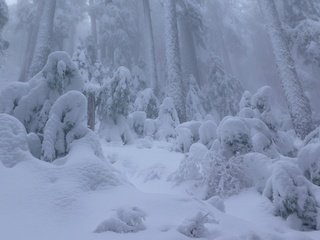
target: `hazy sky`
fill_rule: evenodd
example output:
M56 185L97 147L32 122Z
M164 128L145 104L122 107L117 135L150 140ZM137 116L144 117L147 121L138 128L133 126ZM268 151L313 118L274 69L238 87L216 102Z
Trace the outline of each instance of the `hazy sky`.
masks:
M12 4L17 2L17 0L6 0L7 4Z

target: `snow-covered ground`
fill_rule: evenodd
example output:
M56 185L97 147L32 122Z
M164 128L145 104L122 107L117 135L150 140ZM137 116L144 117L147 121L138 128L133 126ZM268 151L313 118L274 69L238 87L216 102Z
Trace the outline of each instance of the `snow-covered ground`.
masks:
M5 168L0 164L0 239L9 240L68 240L72 239L83 240L97 239L128 240L181 240L190 238L180 233L182 226L186 226L188 221L201 213L209 219L205 225L207 230L203 239L284 240L303 240L312 239L316 240L320 238L320 232L300 232L291 230L281 218L274 217L271 213L271 203L251 188L238 195L225 200L225 214L208 203L187 193L185 186L176 186L168 180L168 176L176 170L184 155L170 151L169 143L139 141L134 144L126 146L115 143L102 142L104 154L125 177L122 184L99 188L88 188L82 174L86 175L85 168L71 166L56 166L40 161L32 160L22 162L12 168ZM102 221L117 218L117 213L123 211L137 211L141 213L142 227L140 231L127 233L117 233L110 231L99 233L94 232Z

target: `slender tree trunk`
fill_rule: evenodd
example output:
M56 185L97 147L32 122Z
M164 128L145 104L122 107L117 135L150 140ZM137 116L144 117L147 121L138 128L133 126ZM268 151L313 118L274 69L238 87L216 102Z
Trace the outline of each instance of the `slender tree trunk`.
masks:
M93 47L93 51L95 51L95 54L91 54L91 58L90 59L93 65L98 60L97 58L98 40L97 21L94 9L95 1L96 0L90 0L89 3L91 8L89 13L91 25L91 33L93 41L94 46ZM88 126L93 132L95 129L95 114L96 110L95 93L93 92L88 92L87 95L88 103L87 107L88 115Z
M299 137L304 138L312 129L312 114L309 101L304 94L298 75L296 71L295 64L292 58L281 24L274 0L259 0L260 6L267 22L270 38L273 46L273 50L282 83L282 87L286 98L294 129Z
M94 13L93 9L95 2L94 0L90 0L90 5L91 9L90 14L91 30L91 34L93 38L94 43L97 47L98 43L98 39L97 22L97 18L96 20L95 11Z
M43 12L44 4L44 0L42 0L38 3L36 15L33 25L30 30L29 28L26 50L24 58L24 62L20 73L19 80L20 81L24 82L29 80L28 77L30 67L34 54L37 39L41 17L41 16Z
M41 17L41 21L39 27L34 54L30 68L29 74L29 78L31 78L39 72L44 66L47 60L47 58L51 51L52 45L53 31L54 23L54 19L56 8L56 0L46 0L44 4L43 12Z
M182 75L180 54L179 45L178 30L177 23L176 0L165 0L165 9L166 17L165 15L166 41L166 53L167 69L168 91L167 95L173 99L179 116L180 122L186 121L186 116L185 95L183 90Z
M96 108L95 97L95 93L93 92L88 92L87 95L88 103L87 107L88 111L88 126L93 132L95 129L95 112Z
M183 16L179 17L179 25L180 41L181 45L180 46L183 51L181 51L181 58L182 68L184 75L188 80L189 78L192 74L200 86L201 85L201 81L199 72L198 68L198 64L195 44L193 34L190 27L189 22L186 16Z
M145 20L147 35L148 59L148 63L149 73L152 80L152 87L157 96L158 94L159 96L159 86L157 72L156 60L155 49L154 39L152 22L151 13L150 3L149 0L143 0L143 4L144 10Z
M77 25L76 23L72 23L72 24L69 37L68 38L66 44L66 49L67 51L70 55L71 57L73 54L75 49L75 45L76 29Z
M230 58L229 52L226 46L224 29L223 28L223 24L222 22L223 16L221 15L222 11L222 7L220 4L216 4L216 8L214 10L213 15L213 19L214 19L217 32L216 31L216 36L219 42L221 53L221 54L223 61L224 67L230 75L233 75L233 69L232 64Z

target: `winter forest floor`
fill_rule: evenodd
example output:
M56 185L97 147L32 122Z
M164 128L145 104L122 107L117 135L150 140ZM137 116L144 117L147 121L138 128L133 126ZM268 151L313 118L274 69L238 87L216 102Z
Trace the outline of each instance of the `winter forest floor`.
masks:
M167 179L177 168L183 158L183 154L172 152L168 143L156 142L147 144L141 140L131 145L125 146L115 143L102 142L104 154L126 178L125 183L119 186L100 190L81 190L75 186L67 175L72 175L72 172L66 174L62 172L58 178L50 177L49 170L42 171L50 167L39 161L25 161L12 168L5 168L0 165L0 230L0 239L12 240L29 239L62 240L66 239L89 240L93 239L132 240L161 240L168 239L177 240L190 239L179 232L182 226L201 212L209 216L210 221L205 225L207 231L203 239L281 240L295 240L319 239L320 232L300 232L290 229L282 219L271 215L271 203L252 189L246 190L236 196L231 197L225 200L225 213L221 212L206 202L193 196L187 192L188 184L176 186ZM101 222L114 216L117 209L129 209L137 206L143 214L145 228L140 231L120 234L112 232L94 233L94 231Z

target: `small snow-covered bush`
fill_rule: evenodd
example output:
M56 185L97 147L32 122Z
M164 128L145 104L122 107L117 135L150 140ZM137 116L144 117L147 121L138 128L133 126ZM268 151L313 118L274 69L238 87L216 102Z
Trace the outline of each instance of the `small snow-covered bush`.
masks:
M209 219L209 214L204 214L200 212L196 215L196 216L190 219L186 220L183 224L178 227L178 231L182 234L190 238L201 238L205 237L208 233L208 229L205 226L206 223L212 222L213 221Z
M249 108L245 107L247 108L242 108L240 111L238 115L240 116L238 117L247 118L254 118L256 114L255 113L253 109Z
M200 126L199 131L200 142L204 145L208 147L210 149L214 141L217 137L217 126L215 122L211 120L209 120L205 122Z
M188 121L190 122L185 122L179 125L178 127L183 127L189 129L191 131L193 138L193 142L198 142L200 138L199 133L199 129L202 124L200 121Z
M9 115L5 114L0 114L0 162L6 167L12 167L20 162L32 157L29 150L26 131L24 127L19 120Z
M252 108L251 99L252 99L252 95L249 91L245 91L242 96L239 104L240 110L244 109L245 108Z
M249 128L251 133L251 139L253 150L253 151L264 154L265 155L273 159L279 157L279 152L278 154L277 148L274 142L274 134L267 126L263 121L258 118L244 118L246 119L242 119L246 124Z
M145 136L153 138L155 135L157 131L157 121L153 119L146 119L145 121L144 130L144 134Z
M245 171L245 167L242 156L231 157L230 160L226 158L219 153L214 151L209 151L206 157L206 161L208 165L206 168L205 180L207 188L206 191L205 199L208 199L214 196L222 196L220 197L230 196L239 193L241 190L250 186L250 181Z
M159 164L155 164L142 171L139 173L139 177L142 177L144 182L152 181L154 180L158 180L162 179L166 171L166 166L162 164L158 163Z
M175 129L179 124L179 120L177 112L175 108L174 103L172 98L167 97L160 106L159 115L157 119L158 124L157 131L158 129L157 136L160 140L169 140L170 138L174 138L176 137L176 133Z
M272 91L271 87L267 86L263 86L252 96L251 101L251 105L255 107L260 113L262 113L271 109L271 105Z
M29 89L29 84L20 82L14 82L0 92L0 112L2 113L6 113L12 115L14 114L15 109L23 96L24 96L28 93Z
M191 147L189 152L181 162L177 171L173 173L170 177L170 179L174 180L175 182L179 183L190 180L201 181L204 179L204 167L205 167L203 162L204 158L208 151L206 147L200 143L196 143L191 146Z
M124 144L128 144L132 143L133 139L132 132L128 123L127 119L123 117L119 117L116 124L115 124L113 120L106 120L100 123L99 133L100 137L104 139L108 142L113 142L111 141L117 142L121 142Z
M220 142L223 155L228 158L241 154L244 154L252 151L252 144L250 128L248 126L243 120L237 117L227 117L223 119L218 128L218 138Z
M184 153L189 151L190 147L193 143L193 136L191 132L188 128L181 127L177 127L176 131L177 135L174 145L175 145L175 150Z
M301 169L302 169L304 176L316 185L320 186L320 145L319 143L317 144L310 144L301 149L301 150L298 155L298 164Z
M144 90L139 92L136 99L134 103L134 107L135 111L143 111L147 114L147 118L154 119L156 119L158 115L159 109L159 105L157 97L154 94L152 89L150 88L148 88Z
M129 119L130 125L131 128L138 137L142 137L144 134L144 129L146 118L146 113L142 111L137 111L135 112L134 112L129 115Z
M299 230L315 230L320 229L319 216L320 218L320 212L319 204L314 196L310 187L310 184L303 175L299 168L295 164L285 161L281 161L274 164L272 175L268 181L265 189L263 193L273 204L274 208L274 214L295 223L300 222Z
M82 137L89 131L86 125L87 107L87 102L86 98L82 93L75 91L70 91L64 95L59 98L54 104L51 109L49 114L49 118L46 124L44 129L42 149L42 159L46 161L51 162L55 159L66 155L70 149L70 145L74 140Z
M100 233L110 231L117 233L132 233L145 230L146 228L144 224L144 222L146 215L142 210L136 207L131 207L133 208L123 209L117 209L116 212L116 216L104 221L100 224L98 226L94 231L96 233Z

